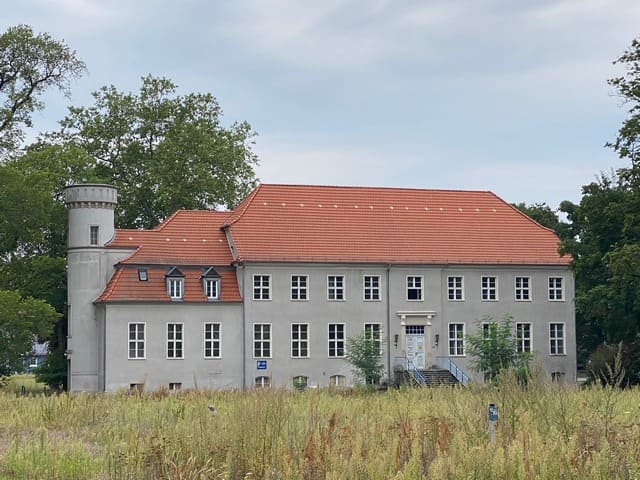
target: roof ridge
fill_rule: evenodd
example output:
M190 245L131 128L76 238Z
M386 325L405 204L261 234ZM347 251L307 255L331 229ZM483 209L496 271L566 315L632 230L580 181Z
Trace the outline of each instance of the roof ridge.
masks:
M319 184L297 184L275 183L261 183L258 187L280 187L303 188L336 189L348 189L371 190L385 190L406 191L429 192L477 193L494 193L490 190L472 189L440 188L405 187L399 186L378 186L356 185L341 185Z
M244 213L249 207L253 201L257 194L264 184L260 183L235 209L234 209L226 220L222 223L221 228L225 228L230 226L237 222L241 218Z

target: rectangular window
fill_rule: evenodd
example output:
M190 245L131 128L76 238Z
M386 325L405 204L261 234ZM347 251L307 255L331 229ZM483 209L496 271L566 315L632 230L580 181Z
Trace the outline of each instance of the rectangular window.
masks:
M167 323L167 358L172 359L180 359L184 358L183 341L183 323Z
M548 299L551 301L564 301L563 282L563 277L548 277Z
M497 282L497 278L494 276L481 276L481 297L483 301L498 301Z
M177 391L182 389L182 383L180 382L172 382L170 383L169 384L169 391Z
M217 300L219 297L219 279L204 279L204 284L205 294L208 300Z
M448 301L464 301L463 286L463 276L448 276Z
M140 268L139 270L138 268L138 277L139 281L147 281L148 279L148 271L145 269Z
M99 239L99 226L95 226L93 225L91 226L90 227L90 245L98 245Z
M407 300L416 301L421 301L423 298L423 276L407 276Z
M260 376L255 378L254 385L255 388L267 388L271 387L271 377L267 376Z
M516 323L517 350L519 353L526 352L531 352L532 350L531 323Z
M254 324L253 329L254 358L271 358L271 324Z
M183 293L183 278L168 278L168 292L171 299L182 299Z
M221 325L218 323L204 323L204 358L221 358Z
M309 345L308 324L291 324L291 356L294 358L309 358Z
M564 323L549 323L549 330L550 352L551 355L564 355L565 353L564 325Z
M515 277L515 301L531 301L530 290L530 277Z
M291 301L301 301L308 300L308 277L300 275L295 275L291 277Z
M491 332L491 323L487 322L483 322L481 326L482 328L482 338L486 340L490 338Z
M364 276L363 281L363 297L365 301L376 301L380 300L380 276Z
M344 276L340 275L341 276L327 276L327 299L330 301L340 301L345 299L344 292Z
M128 323L128 359L145 359L145 323Z
M381 324L377 323L368 323L364 325L364 331L366 340L371 340L375 342L376 347L376 351L378 355L382 355L382 351L381 346L382 348L381 337Z
M345 353L345 324L328 324L328 354L329 358L339 358L344 357Z
M450 323L449 326L448 338L449 340L449 356L464 356L464 337L465 325L462 323Z
M270 289L270 275L253 275L253 300L271 300Z

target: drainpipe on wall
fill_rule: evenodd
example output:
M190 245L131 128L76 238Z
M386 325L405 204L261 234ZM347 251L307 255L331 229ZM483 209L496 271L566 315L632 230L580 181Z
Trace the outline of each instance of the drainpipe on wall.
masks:
M242 300L241 304L242 312L242 332L241 336L242 340L241 344L242 368L242 372L241 376L242 382L242 390L244 391L247 389L246 384L246 323L245 302L246 298L245 291L245 268L244 264L240 266L241 265L237 264L242 268Z
M387 351L387 372L388 377L387 382L389 386L392 380L391 377L392 373L391 362L391 345L390 322L391 315L390 308L390 269L392 265L388 264L386 270L386 297L387 309L386 313Z

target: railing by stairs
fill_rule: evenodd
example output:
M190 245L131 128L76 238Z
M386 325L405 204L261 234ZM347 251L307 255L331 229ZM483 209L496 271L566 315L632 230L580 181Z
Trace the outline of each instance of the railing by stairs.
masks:
M449 357L436 357L436 365L441 368L447 370L457 379L459 383L466 386L470 381L469 376L465 374L465 372L457 366L453 360Z
M405 357L395 357L395 364L400 367L409 374L411 378L417 385L422 386L428 386L428 380L426 376L421 372L409 358Z

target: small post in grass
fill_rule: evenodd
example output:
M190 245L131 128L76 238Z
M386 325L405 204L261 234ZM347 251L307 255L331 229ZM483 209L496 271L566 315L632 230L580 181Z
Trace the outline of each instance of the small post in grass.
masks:
M493 404L489 404L488 411L489 429L489 433L490 443L493 444L495 439L495 426L498 420L498 409L497 405Z

